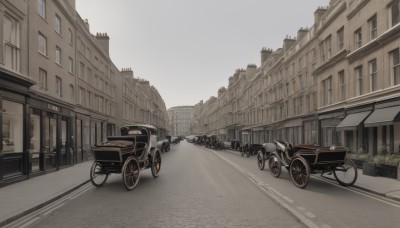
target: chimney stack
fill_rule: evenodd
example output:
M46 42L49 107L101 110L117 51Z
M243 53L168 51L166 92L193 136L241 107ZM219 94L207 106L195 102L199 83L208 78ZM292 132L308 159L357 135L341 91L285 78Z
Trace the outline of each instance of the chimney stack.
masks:
M110 39L108 35L106 34L108 33L97 33L96 36L96 38L99 42L101 46L104 50L107 56L109 56L109 39Z
M254 64L249 64L247 65L246 74L246 78L248 79L256 72L257 68L258 67Z
M297 40L299 40L299 41L308 33L308 29L307 28L303 28L301 27L298 31L297 36Z
M283 42L283 50L285 54L294 44L295 44L296 40L295 38L291 38L290 36L286 36L286 37Z
M260 50L261 56L261 65L271 56L273 51L271 50L273 49L268 49L264 47L263 47L261 51Z
M318 24L327 10L326 8L322 7L318 7L318 8L314 13L314 23L317 24Z

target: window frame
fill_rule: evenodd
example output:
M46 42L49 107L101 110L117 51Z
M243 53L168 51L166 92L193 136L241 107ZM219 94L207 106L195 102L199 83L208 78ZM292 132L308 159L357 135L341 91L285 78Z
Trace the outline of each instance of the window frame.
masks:
M47 56L47 37L43 34L40 32L38 32L38 46L37 51L42 54L42 55Z

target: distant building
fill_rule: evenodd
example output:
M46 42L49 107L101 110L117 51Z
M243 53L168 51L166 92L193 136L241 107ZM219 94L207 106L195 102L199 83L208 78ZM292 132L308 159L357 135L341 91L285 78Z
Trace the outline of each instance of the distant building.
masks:
M170 129L170 133L172 136L189 135L191 134L192 117L193 111L193 106L176 106L178 107L173 107L169 109L168 110Z

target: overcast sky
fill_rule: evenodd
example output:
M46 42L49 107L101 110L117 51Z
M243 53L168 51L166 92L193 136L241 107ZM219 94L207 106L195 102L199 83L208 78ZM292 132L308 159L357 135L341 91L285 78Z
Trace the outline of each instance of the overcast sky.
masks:
M113 62L119 69L127 67L131 67L134 71L135 77L143 78L149 80L151 85L155 86L163 98L167 108L184 105L194 105L201 100L205 100L217 95L217 90L222 86L227 86L229 77L239 68L246 68L248 64L255 64L260 67L260 52L263 47L275 49L282 47L282 43L286 35L296 36L299 27L312 27L314 19L314 12L318 6L325 6L329 5L329 0L111 0L76 0L76 9L83 19L88 19L91 33L102 32L107 32L110 37L110 55Z

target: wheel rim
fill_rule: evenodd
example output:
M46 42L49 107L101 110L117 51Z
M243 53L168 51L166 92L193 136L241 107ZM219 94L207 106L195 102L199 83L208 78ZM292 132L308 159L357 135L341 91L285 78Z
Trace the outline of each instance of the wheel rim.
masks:
M263 163L262 158L262 156L259 154L257 155L258 165L260 169L262 166L262 161Z
M357 169L353 161L349 159L346 158L344 161L344 164L340 166L337 166L334 170L334 175L339 184L347 186L354 184L357 178Z
M127 164L127 165L124 170L124 178L127 188L132 189L135 187L138 181L139 175L139 167L137 161L133 159L131 159Z
M271 174L275 177L278 177L280 174L280 170L281 168L279 160L274 156L271 156L269 160L269 166Z
M290 168L290 172L292 179L297 186L299 187L303 187L303 188L307 185L309 176L309 173L305 163L301 160L300 159L297 159L293 160L291 165Z
M95 162L92 166L91 173L91 181L93 184L94 185L99 187L103 185L106 180L109 174L103 171L101 166L99 163Z
M161 157L159 152L156 152L153 163L154 169L156 173L157 174L158 174L161 168Z

